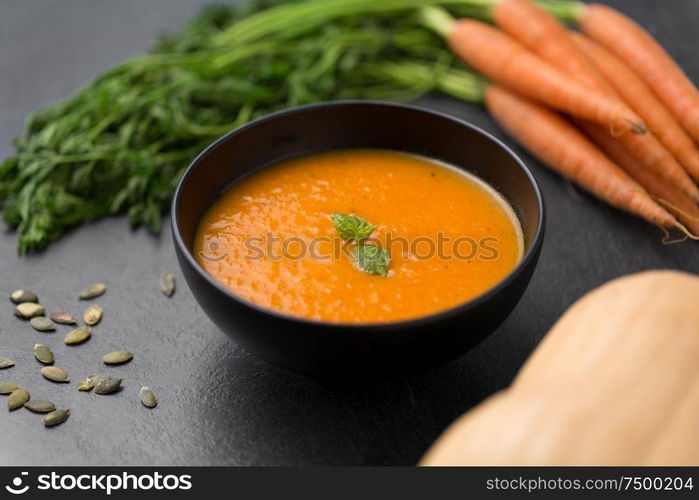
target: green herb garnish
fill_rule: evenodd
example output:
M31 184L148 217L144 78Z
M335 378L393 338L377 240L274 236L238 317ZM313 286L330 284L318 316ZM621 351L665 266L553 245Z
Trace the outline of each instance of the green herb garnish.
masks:
M354 253L357 264L359 268L368 274L378 275L383 277L387 276L389 266L391 258L387 250L375 245L362 242L370 236L377 227L369 223L363 218L353 215L348 215L336 212L331 215L331 221L341 237L355 244Z
M368 223L365 219L354 215L348 215L336 212L331 215L331 219L335 228L343 239L346 239L358 243L362 240L368 238L377 227Z
M360 244L355 248L354 252L358 266L366 273L385 277L387 274L391 258L387 250L381 247L369 244Z

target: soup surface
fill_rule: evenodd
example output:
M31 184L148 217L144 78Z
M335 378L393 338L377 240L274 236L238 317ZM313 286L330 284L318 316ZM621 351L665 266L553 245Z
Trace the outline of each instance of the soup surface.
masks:
M235 183L204 215L197 233L195 247L198 261L215 279L239 295L259 305L303 318L348 323L386 322L419 317L455 306L479 295L501 281L520 261L524 249L521 228L513 210L495 190L475 177L454 168L417 156L381 150L344 150L306 156L267 167ZM369 242L387 249L391 259L386 277L361 270L354 256L356 245L340 238L330 216L337 212L359 216L376 226Z

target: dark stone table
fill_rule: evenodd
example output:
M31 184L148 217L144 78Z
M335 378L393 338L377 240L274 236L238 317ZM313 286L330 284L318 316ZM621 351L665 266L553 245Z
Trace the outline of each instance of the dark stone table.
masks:
M112 218L78 228L41 254L20 258L15 254L16 236L8 230L0 239L0 294L22 287L36 291L48 308L81 312L85 305L77 300L77 291L89 282L105 281L110 289L98 302L105 308L104 324L96 327L91 341L77 349L63 345L62 337L67 328L48 334L38 333L13 316L10 300L0 307L0 355L15 359L17 366L0 372L0 381L14 381L72 411L69 421L61 427L45 430L40 416L23 409L10 413L0 408L0 465L13 464L166 464L189 465L226 464L413 464L450 421L508 383L558 316L580 295L612 278L648 269L671 268L699 272L698 244L662 245L659 230L612 209L581 193L534 161L530 161L544 192L548 210L547 236L539 267L525 296L510 318L486 342L459 360L426 374L390 381L351 386L326 385L273 368L241 350L213 326L197 306L181 278L176 295L168 301L158 290L158 273L170 269L180 278L168 231L158 239L141 230L131 232L123 218ZM141 53L159 32L180 28L202 2L182 0L33 0L29 2L0 1L0 157L11 153L11 139L19 132L25 115L70 93L89 78L126 57ZM699 78L694 22L699 18L699 3L692 0L670 1L610 1L643 23L662 42L696 82ZM73 381L63 386L42 379L31 349L36 341L53 346L58 364L70 370ZM94 370L123 375L125 390L109 398L76 391L76 383ZM481 108L444 98L427 99L422 103L463 118L503 136ZM121 348L132 350L136 357L128 366L104 369L99 360L104 353ZM142 384L156 389L162 402L153 412L141 406L137 393Z

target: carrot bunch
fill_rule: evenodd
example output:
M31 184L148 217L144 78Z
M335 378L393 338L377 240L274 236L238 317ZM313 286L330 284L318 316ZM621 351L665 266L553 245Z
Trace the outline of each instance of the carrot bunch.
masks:
M470 66L491 81L484 95L485 106L502 127L545 164L609 204L634 214L667 231L676 230L695 240L699 235L699 153L695 141L699 141L699 92L678 66L643 28L619 12L599 4L582 5L576 18L582 34L570 31L554 17L530 0L498 0L490 12L495 26L469 19L454 20L446 11L436 7L425 8L421 13L424 22L443 36L453 51Z

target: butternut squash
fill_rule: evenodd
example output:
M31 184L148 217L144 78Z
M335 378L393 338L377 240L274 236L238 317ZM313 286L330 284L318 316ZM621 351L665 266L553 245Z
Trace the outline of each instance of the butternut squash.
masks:
M521 370L511 387L494 395L453 423L424 456L422 465L699 465L699 276L673 271L651 271L615 280L591 292L575 303L554 326Z

